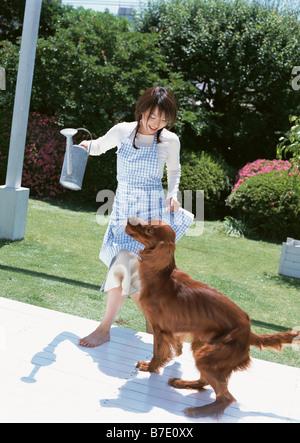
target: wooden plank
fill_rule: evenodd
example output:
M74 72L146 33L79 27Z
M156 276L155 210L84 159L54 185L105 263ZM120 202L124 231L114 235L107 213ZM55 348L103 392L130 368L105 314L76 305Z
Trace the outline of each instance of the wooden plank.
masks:
M78 338L96 327L98 322L6 299L0 298L0 328L5 334L0 352L0 422L86 422L113 423L117 422L132 423L191 423L214 422L214 419L192 419L185 416L183 411L185 407L198 406L214 401L215 393L210 387L203 392L174 389L167 384L169 377L181 377L187 379L199 378L199 374L195 366L189 344L185 342L182 356L176 358L157 374L142 373L135 369L136 361L140 359L151 360L153 335L118 327L112 327L111 341L97 348L85 348L78 345ZM299 398L300 394L300 369L254 359L252 367L247 371L233 374L230 383L230 391L239 400L226 410L220 422L265 422L276 423L300 422Z
M288 269L298 271L300 270L300 260L298 264L296 261L292 260L290 260L286 259L284 263L283 268L284 270Z
M300 270L292 266L285 265L281 270L280 275L282 275L296 278L300 278Z
M300 278L300 241L294 240L288 237L286 243L282 243L282 247L279 266L278 273L282 275L298 278Z
M286 253L286 261L290 262L294 262L294 263L298 264L298 268L300 263L300 248L297 248L299 251L295 251L296 248L292 248L288 248L287 252Z
M281 276L283 273L283 268L285 260L285 258L287 247L286 243L282 243L282 246L280 260L278 272Z

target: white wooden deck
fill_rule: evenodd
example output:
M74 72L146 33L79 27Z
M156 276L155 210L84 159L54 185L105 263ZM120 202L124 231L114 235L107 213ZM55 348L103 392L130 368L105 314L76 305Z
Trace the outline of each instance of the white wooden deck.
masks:
M214 422L212 419L190 419L184 415L183 409L188 406L201 405L214 400L214 393L210 388L201 393L185 390L177 390L167 385L168 378L176 376L193 379L199 378L187 343L182 355L170 363L158 374L137 372L135 368L136 361L140 359L150 360L152 353L152 335L113 326L111 342L90 350L77 345L78 338L84 336L96 326L97 322L6 299L0 297L0 423L32 422L87 422L110 423L189 423ZM250 370L233 374L230 383L230 390L239 402L228 408L219 422L300 422L300 369L254 359Z

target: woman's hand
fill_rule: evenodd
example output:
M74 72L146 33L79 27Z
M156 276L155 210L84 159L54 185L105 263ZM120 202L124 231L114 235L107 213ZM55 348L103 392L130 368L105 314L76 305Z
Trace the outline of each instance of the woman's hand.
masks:
M90 142L86 140L84 140L78 145L83 146L87 151L89 148L89 146Z
M173 198L171 198L166 200L167 205L169 205L170 206L168 210L168 212L173 211L173 212L177 212L178 211L180 207L180 203L176 200Z

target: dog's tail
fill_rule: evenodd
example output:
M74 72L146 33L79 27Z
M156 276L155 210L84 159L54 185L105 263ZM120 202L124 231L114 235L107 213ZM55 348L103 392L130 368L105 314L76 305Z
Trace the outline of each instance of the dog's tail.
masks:
M284 333L278 333L271 335L257 335L251 332L250 337L250 344L261 349L264 348L272 348L279 351L281 350L283 345L300 344L300 333L296 330L288 331Z

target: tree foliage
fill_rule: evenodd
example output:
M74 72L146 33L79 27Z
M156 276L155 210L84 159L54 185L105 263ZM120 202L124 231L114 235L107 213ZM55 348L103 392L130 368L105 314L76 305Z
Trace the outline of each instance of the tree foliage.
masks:
M125 19L116 17L108 12L99 13L81 8L62 8L64 12L56 23L50 35L38 37L31 103L31 110L50 116L58 116L60 125L85 125L97 135L103 134L114 124L121 120L132 120L134 115L134 107L140 92L155 84L172 85L173 89L184 90L179 75L171 72L159 47L159 37L154 33L145 33L134 32L130 23ZM0 65L6 68L7 86L5 93L0 96L1 108L12 109L13 105L20 45L20 38L16 42L7 40L0 43Z
M24 13L26 0L1 0L0 17L0 21L1 25L0 30L0 40L9 40L15 43L17 39L22 35ZM39 35L47 37L48 36L54 34L57 27L57 24L61 22L66 13L72 9L71 6L64 6L62 9L60 0L43 0L42 5L39 30Z
M201 159L200 151L208 151L227 161L231 166L239 167L258 158L274 158L278 136L285 134L289 127L289 115L300 115L299 92L291 88L291 71L299 62L300 25L297 14L278 7L271 7L269 0L263 6L261 0L165 0L149 1L136 18L134 26L125 19L111 14L64 6L57 0L43 0L30 110L50 117L55 116L60 126L87 127L96 136L102 135L113 125L121 121L133 119L136 100L144 89L157 84L172 88L177 100L179 111L175 130L181 138L182 151L193 151ZM6 90L0 93L0 113L8 114L13 108L25 0L1 0L0 63L6 70ZM101 187L114 188L116 176L110 164L115 160L114 154L110 152L98 159L86 170L96 182L101 167ZM0 139L0 150L5 153L8 148Z
M299 63L299 54L300 27L296 13L289 11L279 11L255 1L239 0L160 0L148 2L148 6L141 12L136 21L139 32L156 32L160 37L160 46L172 71L182 74L184 80L191 83L195 86L189 98L190 103L194 103L194 110L185 117L191 134L199 137L199 147L212 149L222 153L229 162L238 166L262 156L273 158L278 134L287 130L288 117L292 110L299 111L299 96L290 86L292 68Z

